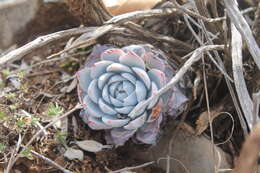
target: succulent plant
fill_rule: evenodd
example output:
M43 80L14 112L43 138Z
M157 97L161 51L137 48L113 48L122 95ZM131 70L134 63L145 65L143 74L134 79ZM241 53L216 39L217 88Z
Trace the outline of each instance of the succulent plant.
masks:
M87 60L84 68L77 73L79 83L78 88L78 93L80 101L84 107L81 112L81 116L91 129L98 130L105 129L107 133L106 138L107 142L116 145L123 145L129 138L133 136L140 142L148 144L154 144L157 138L162 120L164 115L169 114L173 115L177 113L182 106L186 103L187 99L180 87L174 87L173 90L168 92L162 96L155 99L147 106L138 111L130 117L129 114L135 107L141 104L148 98L157 93L159 89L163 87L172 77L174 73L174 69L168 64L164 55L161 51L155 50L149 45L132 45L124 47L121 49L106 45L102 46L99 45L94 47L93 51Z

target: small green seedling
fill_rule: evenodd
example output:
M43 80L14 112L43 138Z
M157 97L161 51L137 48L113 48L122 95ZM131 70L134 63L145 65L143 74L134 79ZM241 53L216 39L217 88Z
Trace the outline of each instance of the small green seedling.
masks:
M59 130L56 134L56 139L58 142L65 143L67 136L67 134L60 131Z
M60 115L63 111L62 107L60 107L56 102L55 106L53 103L51 103L48 108L47 113L48 116L52 116L51 117Z
M16 110L18 107L18 105L14 104L10 105L9 104L9 108L12 110Z
M25 122L24 120L20 119L16 121L16 126L17 124L18 128L20 128L24 127L26 123Z
M31 120L31 125L35 125L40 121L38 119L33 117Z
M6 98L11 99L15 98L17 96L16 93L8 93L7 95L6 93Z
M25 157L31 160L33 159L33 157L31 153L31 148L29 147L27 148L21 152L22 157Z
M2 74L6 77L12 73L9 71L2 71Z
M0 87L4 87L5 85L6 84L2 81L0 81Z
M25 71L21 71L17 73L17 76L21 79L23 79L25 76Z
M5 120L7 118L7 114L4 112L0 112L0 120Z
M0 153L4 153L6 148L6 145L4 143L0 143Z

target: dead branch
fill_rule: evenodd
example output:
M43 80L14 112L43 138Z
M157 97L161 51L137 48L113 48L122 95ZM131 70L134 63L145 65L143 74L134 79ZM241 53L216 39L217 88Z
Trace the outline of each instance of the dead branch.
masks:
M149 162L136 166L122 168L122 169L114 171L109 171L109 173L118 173L130 171L130 170L142 168L153 164L156 162L154 161L150 161L152 162Z
M214 144L215 144L214 139L214 134L212 122L213 120L211 118L211 112L209 100L208 87L207 78L205 70L205 60L204 55L202 55L203 71L203 80L204 86L203 84L204 88L206 101L207 113L207 115L209 122L210 131L210 135L212 147L213 158L214 164L214 172L217 173L218 165L217 167L216 158L216 150Z
M260 68L260 50L256 41L253 36L253 34L250 28L245 19L242 15L237 6L234 0L226 0L224 1L227 11L227 13L231 20L233 22L237 29L240 33L245 41L250 52L258 68L259 70Z
M229 91L233 101L235 107L238 114L238 115L243 131L245 137L248 134L247 125L242 113L242 112L239 106L239 103L236 97L235 92L232 86L230 81L234 82L233 81L226 72L224 64L218 52L214 51L215 58L216 58L218 63L217 63L216 63L214 59L210 53L208 53L206 54L210 57L214 64L218 66L219 63L219 65L221 68L219 68L222 73L224 74L224 78L228 87ZM205 35L206 38L210 44L213 44L212 40L210 39L204 23L203 20L199 20L201 27L202 25L202 30ZM187 21L186 16L188 15L184 15L184 19L185 19L191 31L201 46L204 45L201 39L200 39Z
M86 38L81 41L80 39L76 44L71 44L73 45L57 53L53 54L46 58L49 59L58 56L71 50L78 48L91 46L91 45L95 44L97 39L110 31L115 27L112 25L105 25L100 27L99 27L95 29L95 30L90 33L84 33L87 35Z
M190 173L190 172L186 166L183 164L185 163L183 163L179 160L175 158L169 156L164 158L159 158L157 161L158 164L161 160L167 160L167 164L167 166L171 164L169 163L168 163L170 160L174 160L176 162L182 167L184 168L182 169L184 169L186 173ZM167 167L167 169L166 173L170 173L170 167Z
M18 60L24 56L32 52L36 49L46 45L50 43L52 43L58 40L65 38L79 35L84 33L94 31L92 30L96 28L88 27L85 27L81 28L76 28L65 30L39 37L33 41L19 48L12 51L4 56L0 58L0 67L8 63Z
M31 150L30 151L31 153L36 156L42 159L49 164L60 170L64 173L74 173L64 168L63 167L52 160L46 157L35 151ZM23 145L22 144L22 148L29 149Z
M253 117L252 113L253 109L253 104L249 94L247 88L244 77L243 71L242 52L242 38L240 34L235 27L235 26L232 22L231 24L232 44L232 48L231 53L232 57L233 71L234 81L239 101L241 106L244 113L245 118L247 121L248 126L249 124L249 128L252 128L253 124Z
M190 51L194 49L195 48L191 45L180 40L176 39L175 38L163 35L148 31L148 30L144 28L139 25L132 22L127 22L125 25L130 29L131 29L137 32L142 34L143 36L148 38L152 38L158 41L165 42L172 44L172 46L179 46L184 47L184 48L189 50Z
M126 13L121 15L115 16L106 22L104 23L107 24L123 23L127 21L135 20L152 17L161 17L175 14L179 11L175 8L165 8L163 9L154 9L141 11L137 11Z
M198 19L200 19L206 22L210 22L209 23L221 21L223 19L217 18L208 18L199 14L188 9L184 7L179 4L178 4L176 0L172 0L173 3L178 10L184 14L186 14L194 17Z
M233 82L233 80L227 73L224 67L224 65L220 58L216 57L218 60L218 61L217 63L211 54L207 52L207 54L211 60L218 68L229 81ZM205 45L196 33L189 22L187 18L188 18L188 15L184 15L184 19L187 24L188 27L193 35L196 39L198 43L202 46ZM213 42L209 40L211 45L212 43L213 45Z
M193 1L195 6L196 6L197 10L196 10L199 14L208 18L211 16L208 10L207 5L205 2L204 0L195 0L197 1ZM205 25L210 32L215 33L213 34L219 33L219 37L221 37L218 39L222 39L223 37L223 35L221 23L216 23L216 22L214 23L205 23ZM213 4L215 10L216 2L215 4L213 0L208 2L209 3L208 5ZM218 17L217 14L217 10L214 12L216 13L214 17Z

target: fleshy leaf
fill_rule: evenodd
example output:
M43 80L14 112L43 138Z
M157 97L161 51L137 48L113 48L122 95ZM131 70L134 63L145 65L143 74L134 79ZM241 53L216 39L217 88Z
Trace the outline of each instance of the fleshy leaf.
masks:
M145 122L147 118L147 112L144 112L144 113L135 119L131 121L126 125L123 127L127 130L132 130L140 128Z
M166 83L166 79L165 74L161 71L156 69L152 69L148 71L149 78L153 81L154 81L158 88L159 89L163 87Z
M169 99L168 104L168 108L167 113L172 116L177 116L179 113L184 111L186 103L188 102L188 98L178 87L174 87L171 97Z
M150 69L154 69L152 68L157 69L163 71L164 71L166 67L165 62L161 59L155 56L151 53L150 52L146 52L143 56L145 58L143 58L147 67Z
M153 123L147 123L143 126L140 128L139 129L136 135L137 140L138 140L144 143L149 144L155 144L158 137L159 132L160 128L160 125L162 120L162 116L160 116L157 120L152 122Z
M121 84L118 85L116 92L116 96L118 93L125 92L123 89L123 81L119 83Z
M174 115L185 109L187 98L185 94L186 85L181 86L176 85L169 91L159 97L154 99L146 106L141 106L148 97L156 94L172 77L175 73L174 69L178 68L168 64L166 56L159 50L154 49L151 45L132 45L119 49L109 45L107 46L94 47L93 51L87 59L85 68L77 73L79 82L78 87L78 93L80 101L83 106L80 115L90 128L97 130L106 129L105 133L109 134L106 138L107 142L117 145L122 145L131 137L136 133L135 138L143 143L154 144L156 141L163 115L169 114Z
M147 106L142 106L142 105L144 101L142 101L138 103L134 108L135 111L136 109L136 113L131 115L129 113L130 118L134 119L135 118L140 115L143 114L146 109Z
M112 129L110 133L111 143L116 144L116 146L119 146L124 144L129 138L133 136L136 131L137 130L126 130L122 128L116 128Z
M77 76L79 83L80 89L81 89L85 92L87 92L87 90L92 80L92 79L90 75L90 68L85 68L83 69L78 72L77 71Z
M124 92L120 93L122 92L118 92L116 96L116 99L121 101L125 101L124 100L128 95Z
M119 62L119 57L125 54L125 52L123 50L119 49L109 49L107 50L101 54L101 58L102 60L106 60L115 62Z
M113 63L112 61L98 61L100 62L96 62L91 68L91 76L94 80L94 78L97 78L101 75L105 73L103 72L106 72L107 67Z
M119 58L120 63L121 63L128 66L133 67L141 68L141 69L145 70L145 65L143 59L141 58L131 51L128 51L127 54L124 55Z
M115 82L109 85L109 94L113 97L115 97L116 91L117 88L120 83L119 82Z
M87 107L86 108L87 112L90 116L99 117L106 115L99 107L99 106L90 99L89 96L85 96L83 100L83 103L86 104Z
M118 113L109 105L104 102L103 99L99 99L98 104L99 104L99 108L104 112L107 114L112 115L114 115Z
M105 148L112 148L112 146L110 145L104 145L96 141L92 140L85 140L83 141L76 141L76 144L82 149L89 152L93 152L95 153L100 151Z
M85 67L90 67L95 63L99 61L100 61L100 57L102 53L108 49L112 48L110 47L112 46L104 45L98 45L94 46L94 47L91 53L88 57L86 62L85 63Z
M137 101L140 102L146 99L147 94L147 90L144 84L142 83L144 82L137 81L136 84L136 88L135 92L137 97Z
M150 86L151 82L149 78L149 77L145 71L139 68L134 67L132 68L137 75L144 83L148 90L150 89Z
M103 116L102 119L103 122L107 125L114 127L121 127L127 124L130 120L129 118L127 119L119 119L115 117L111 116Z
M122 107L123 106L123 102L114 98L115 97L110 96L111 104L112 104L116 107Z
M133 92L129 95L127 96L129 97L127 97L123 100L124 104L124 106L133 106L137 104L137 97L135 92Z
M108 72L126 72L131 73L132 72L130 68L128 66L118 63L114 63L110 65L109 65L106 70Z
M162 112L162 103L161 105L162 101L160 99L160 102L154 107L153 107L151 112L149 116L148 115L148 119L147 122L151 122L156 120L157 118L161 116Z
M102 122L100 118L96 118L91 116L88 118L88 122L87 123L90 128L96 130L106 129L110 129L113 127L108 125L106 125L103 121Z
M110 77L115 74L113 73L105 73L101 75L98 79L98 86L101 91L105 85Z
M122 49L126 52L131 51L133 52L140 57L142 57L142 56L145 52L145 48L144 50L143 46L137 45L129 45L131 46L127 46Z
M77 159L82 161L84 159L84 155L83 151L76 149L71 148L67 148L66 152L64 153L64 157L69 158L67 159L72 160Z
M109 79L108 84L111 84L117 82L125 81L126 79L120 75L115 75L113 76Z
M110 97L108 88L108 84L107 86L106 84L102 91L102 98L108 103L110 103Z
M135 107L133 106L124 106L126 107L119 108L115 108L115 110L119 113L123 114L127 114L131 112L131 110Z
M135 77L130 73L120 73L122 74L120 75L129 81L133 84L135 85L136 81L136 77Z
M89 114L88 113L86 109L82 109L80 112L80 116L85 123L89 122L88 121Z
M127 81L123 81L123 89L129 96L133 91L134 93L135 87L131 82Z
M93 102L98 103L98 100L101 96L101 92L98 88L98 80L96 79L94 79L90 84L87 92L89 97L91 98Z
M152 81L151 87L150 94L149 92L149 97L154 96L157 92L158 94L158 89L155 83L153 82ZM151 101L147 108L148 109L150 109L155 106L155 105L158 101L159 97L157 97Z

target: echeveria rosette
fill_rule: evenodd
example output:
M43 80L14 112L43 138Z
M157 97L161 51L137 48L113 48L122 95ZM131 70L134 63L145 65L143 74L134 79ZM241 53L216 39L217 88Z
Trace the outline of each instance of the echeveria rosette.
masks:
M79 98L84 108L81 112L81 116L91 129L98 130L105 129L107 133L106 138L107 142L116 145L123 145L130 137L134 136L140 142L148 144L154 144L157 138L164 113L168 111L172 113L174 108L168 105L168 103L174 104L174 99L173 94L167 93L163 96L155 99L146 107L130 118L129 113L137 106L153 95L168 82L175 72L168 64L164 55L158 51L154 51L149 45L131 45L121 49L110 46L96 46L87 60L84 68L77 73L79 83L78 88ZM186 97L182 97L185 98L178 104L182 104L186 102Z

